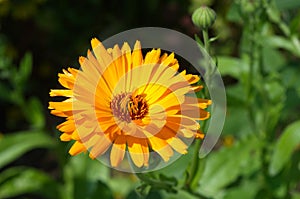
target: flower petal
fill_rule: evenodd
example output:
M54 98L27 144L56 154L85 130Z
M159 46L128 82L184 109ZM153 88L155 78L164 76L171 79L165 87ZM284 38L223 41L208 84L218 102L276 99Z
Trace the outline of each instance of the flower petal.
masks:
M143 57L141 49L141 45L140 41L136 41L132 54L132 68L134 68L142 65L143 61Z
M81 143L82 142L76 141L72 146L69 151L69 154L73 156L85 151L86 151L86 150L85 146Z
M141 167L145 164L144 161L145 163L143 148L143 144L145 148L146 146L147 148L147 144L145 147L145 144L144 139L137 138L133 137L128 137L127 142L128 150L131 158L134 163L137 167Z
M158 137L152 135L152 134L146 132L144 133L148 135L148 139L152 149L160 155L165 162L167 162L173 154L173 151L166 141Z
M110 157L111 164L113 167L117 167L124 158L126 146L126 141L125 136L118 136L112 146Z
M112 143L113 142L106 137L107 136L101 135L96 139L98 139L96 144L94 145L90 151L90 155L89 153L90 158L94 159L95 158L101 155L107 151L109 147ZM87 146L92 146L90 145L92 144L87 142Z

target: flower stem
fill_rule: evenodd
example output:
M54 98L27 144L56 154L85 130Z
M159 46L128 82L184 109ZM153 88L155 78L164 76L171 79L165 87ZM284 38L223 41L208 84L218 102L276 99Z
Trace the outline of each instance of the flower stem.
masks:
M210 43L208 34L208 30L206 29L202 30L202 31L204 43L204 47L208 54L210 53Z
M199 149L200 151L201 144L201 140L197 139L195 142L195 147L193 156L193 160L191 166L188 178L186 181L186 189L190 192L192 192L193 186L199 179L200 176L197 176L197 173L200 168ZM210 69L209 61L210 43L207 29L203 29L202 31L204 43L204 47L206 51L206 55L205 57L207 65L206 67L207 69L207 76L208 80L207 83L209 83L209 78L211 70ZM206 128L207 121L204 121L203 124L202 129L205 130ZM202 94L206 97L208 97L208 93L206 89L205 92ZM203 195L202 198L205 198Z
M186 186L189 191L192 190L192 186L196 176L198 167L199 167L199 161L198 152L201 146L201 140L197 139L195 142L195 147L194 151L192 164L191 167L188 178L186 182Z

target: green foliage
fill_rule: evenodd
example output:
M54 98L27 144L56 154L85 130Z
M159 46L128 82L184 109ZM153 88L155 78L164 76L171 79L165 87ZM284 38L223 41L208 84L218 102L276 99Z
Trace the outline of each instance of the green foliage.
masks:
M248 137L230 147L222 149L209 156L206 162L206 168L200 181L199 191L204 193L212 197L216 195L223 189L230 185L240 178L247 178L253 173L259 170L261 166L261 163L259 158L262 145L262 142L255 137Z
M284 130L277 143L275 147L274 152L272 156L270 164L269 171L271 175L275 175L283 169L285 165L289 163L289 160L291 160L292 154L300 144L300 121L298 121L291 124Z
M3 136L0 140L0 168L1 168L7 164L15 160L25 153L35 148L47 147L53 147L54 143L52 139L46 134L45 134L41 131L34 132L34 131L25 131L21 132L17 132L13 134Z
M156 199L221 199L300 198L300 158L299 154L300 138L299 106L300 94L299 80L300 70L300 43L299 38L300 24L299 1L291 0L263 0L253 1L243 0L225 1L203 0L181 1L173 0L161 1L157 0L140 2L135 0L123 2L113 0L108 2L91 0L84 2L76 1L70 4L66 1L57 2L44 0L11 1L5 0L0 2L1 31L0 36L0 104L1 109L0 164L0 198L91 199L98 198L139 199L137 198ZM220 72L225 80L228 105L226 122L220 139L215 149L205 158L199 159L197 155L200 142L196 142L189 148L189 152L167 167L154 172L134 175L117 172L90 158L85 153L69 158L66 152L70 146L59 142L59 133L54 130L57 123L47 112L47 98L50 87L55 87L57 78L58 65L67 65L78 54L82 54L88 39L96 34L102 39L121 31L138 26L162 26L180 30L190 35L215 58ZM202 35L191 24L188 13L205 4L213 7L217 15L217 19L211 29ZM33 163L36 158L42 159ZM34 157L36 153L42 156Z
M64 167L64 183L61 187L61 199L67 198L74 199L86 198L87 199L92 199L99 194L105 198L113 198L112 193L108 185L104 183L109 177L109 169L98 163L100 162L90 160L88 157L83 155L83 154L70 159Z
M56 198L58 194L58 185L50 176L43 172L36 169L23 167L14 167L4 171L0 175L0 198L9 198L19 196L23 194L30 193L41 196L44 198Z

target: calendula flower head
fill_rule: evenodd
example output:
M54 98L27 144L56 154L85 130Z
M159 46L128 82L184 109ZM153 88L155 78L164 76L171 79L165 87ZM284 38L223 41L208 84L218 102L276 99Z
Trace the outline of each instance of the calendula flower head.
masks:
M198 75L186 74L186 71L178 72L179 64L174 54L162 54L160 49L153 49L143 56L140 42L137 40L132 51L128 43L124 43L121 49L117 44L112 48L106 49L101 42L96 39L91 39L92 51L88 50L86 57L80 57L79 62L81 66L81 70L69 68L59 75L59 82L65 89L51 90L50 96L60 96L67 97L63 102L49 102L49 108L54 115L66 118L66 121L56 126L62 133L60 137L62 141L75 141L69 151L72 156L88 150L90 158L106 157L111 166L115 168L120 166L127 155L132 165L137 168L148 168L152 158L159 157L161 161L168 162L175 153L182 154L187 153L188 144L195 138L203 138L204 134L200 130L199 120L206 120L210 113L204 110L211 102L210 100L197 98L195 92L201 90L203 86L196 84L199 80Z

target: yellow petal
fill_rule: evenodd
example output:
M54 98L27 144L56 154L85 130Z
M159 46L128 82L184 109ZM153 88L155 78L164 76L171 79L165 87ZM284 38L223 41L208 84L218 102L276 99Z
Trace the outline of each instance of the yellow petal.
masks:
M63 141L68 141L72 140L71 135L72 134L64 133L62 135L61 133L60 140Z
M76 141L72 146L69 151L69 154L73 156L85 151L86 151L86 150L85 146L81 143L82 142Z
M121 50L123 55L123 61L126 74L127 74L125 78L125 92L128 92L131 84L131 74L132 62L132 58L131 49L128 43L126 41L123 45Z
M159 138L154 135L154 137L152 134L145 132L149 136L148 139L152 149L160 155L165 162L167 162L173 154L173 150L171 148L167 143L165 140Z
M196 107L193 109L189 110L185 110L184 109L183 114L193 119L198 120L205 120L209 118L210 117L210 113L204 110L199 108L200 107Z
M147 94L145 98L146 99L148 104L153 104L159 99L165 97L168 92L169 94L169 92L168 88L163 85L157 84L149 84L142 87L141 86L137 92L139 93L143 93L142 92Z
M142 149L144 156L144 166L148 166L149 164L149 156L150 156L149 152L149 148L148 143L146 139L140 139L140 141Z
M198 139L202 139L206 136L200 131L201 130L197 131L196 135L195 133L195 138Z
M58 125L56 128L62 132L65 132L69 133L74 131L75 129L75 125L74 120L68 120Z
M184 154L188 153L187 152L187 148L188 148L186 144L180 139L177 137L173 137L167 140L167 141L170 146L179 153Z
M99 141L94 145L90 151L90 155L89 153L90 158L94 159L95 158L101 155L107 151L109 147L112 143L113 142L106 137L107 136L102 135L102 137L101 135L97 141ZM87 144L88 146L92 144Z
M95 56L93 54L90 50L88 50L87 55L88 60L90 61L98 72L100 74L102 74L104 72Z
M117 78L120 79L125 73L125 68L122 61L123 61L122 58L122 54L120 49L118 45L115 45L112 52L113 63L114 63L117 70L116 71Z
M89 59L86 58L82 56L79 57L79 62L84 73L83 74L87 77L88 77L87 81L94 83L92 84L96 84L97 83L100 76L100 74L99 72Z
M132 67L134 68L142 65L143 61L143 57L141 49L141 45L140 41L136 41L132 54Z
M166 54L165 52L160 58L158 62L158 63L162 63L168 56L167 52Z
M187 138L193 138L191 137L195 136L196 130L193 131L193 130L185 128L182 129L181 128L179 132L178 130L178 135L180 135Z
M175 55L176 54L172 53L161 63L161 65L166 66L168 66L176 62L178 60L175 59Z
M171 130L170 128L164 127L156 136L164 140L174 149L178 152L182 154L186 154L187 152L187 145L178 138L176 137L176 133L178 132Z
M73 93L73 92L72 90L62 89L51 89L49 94L50 94L51 97L61 96L68 97L72 97Z
M128 137L127 142L129 153L131 157L132 160L137 167L142 167L144 164L144 154L141 141L140 141L141 139L133 137L129 136L131 137Z
M193 119L185 116L183 115L169 115L167 119L168 123L175 123L179 124L183 127L184 127L195 130L199 129L200 125Z
M118 166L123 159L125 154L126 142L125 136L118 136L113 144L111 151L110 158L111 166L116 167Z
M108 118L102 117L100 118L98 118L99 126L99 127L102 133L103 132L104 132L108 130L111 126L116 125L115 119L111 117L106 117Z
M200 79L201 78L197 75L188 74L186 76L185 73L180 73L180 75L181 75L190 83L188 84L193 84L198 82Z
M107 82L103 77L103 76L99 79L98 83L95 93L95 98L97 103L97 100L110 100L110 99L112 96L112 90L109 83L107 83Z
M188 104L195 105L197 102L198 104L200 107L201 108L203 107L206 108L208 104L209 106L212 102L211 100L198 98L192 97L186 97L184 103L184 104Z
M154 64L158 63L161 51L160 49L155 50L154 48L153 50L149 52L146 54L144 63L145 65L148 64Z
M94 38L91 41L91 46L92 44L93 51L99 63L100 68L101 66L101 71L104 71L112 62L112 58L110 54L107 51L103 45L98 39Z
M171 93L169 94L163 98L155 102L160 105L161 105L167 109L169 107L175 106L180 104L184 101L184 97L183 95L179 96L177 96L173 93Z
M131 79L131 83L129 86L125 86L128 88L129 87L130 92L131 92L136 89L138 89L138 93L141 94L145 92L145 88L151 85L154 85L149 82L150 81L152 77L151 76L153 72L154 68L158 67L154 64L148 64L146 65L144 64L139 67L137 67L131 70L129 74L127 75L129 79L130 77Z
M199 85L195 86L191 86L190 88L190 92L193 93L199 92L199 91L203 89L203 86L202 85Z
M62 117L67 117L72 115L72 111L66 112L64 112L56 110L51 110L50 113L57 116Z
M49 102L49 104L48 108L50 109L54 109L59 110L63 112L71 111L73 110L72 108L73 104L72 102L68 102L65 101L61 102Z
M63 69L63 74L61 73L58 74L59 78L58 80L60 84L66 88L72 89L74 85L75 80L78 70L72 68L68 68L68 71Z

